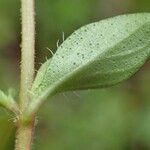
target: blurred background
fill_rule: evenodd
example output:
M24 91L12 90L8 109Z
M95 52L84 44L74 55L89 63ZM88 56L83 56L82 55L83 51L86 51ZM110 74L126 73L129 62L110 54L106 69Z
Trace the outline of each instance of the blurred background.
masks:
M33 150L115 150L150 150L150 61L148 61L136 75L129 80L110 88L97 90L79 91L65 93L55 96L50 100L48 99L38 114L38 121L34 138ZM63 32L66 37L75 30L82 26L91 22L98 21L105 18L125 13L144 12L150 12L150 0L67 0L36 0L36 26L36 69L38 69L41 63L45 61L47 57L51 57L50 53L47 49L47 47L56 52L56 43L59 38L61 44ZM0 89L1 89L7 92L8 87L16 88L16 98L18 97L20 72L19 68L20 64L20 0L0 0ZM15 126L12 122L14 118L10 113L3 109L0 109L0 150L13 150L15 138Z

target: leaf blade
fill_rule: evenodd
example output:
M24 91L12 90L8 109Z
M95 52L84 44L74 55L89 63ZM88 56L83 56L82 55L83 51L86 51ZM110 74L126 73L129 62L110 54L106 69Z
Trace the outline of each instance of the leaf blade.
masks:
M32 89L33 95L33 99L39 99L48 95L48 93L55 93L68 90L75 90L93 88L100 88L113 85L122 81L128 78L136 72L144 63L148 58L150 54L150 13L140 13L138 14L122 15L87 25L74 32L69 38L61 44L54 56L53 56L49 65L43 65L41 68L43 71L46 66L46 74L42 72L38 73L33 85Z
M0 90L0 105L13 112L16 114L20 114L18 113L20 112L17 104L11 95L9 95L7 96L4 92Z

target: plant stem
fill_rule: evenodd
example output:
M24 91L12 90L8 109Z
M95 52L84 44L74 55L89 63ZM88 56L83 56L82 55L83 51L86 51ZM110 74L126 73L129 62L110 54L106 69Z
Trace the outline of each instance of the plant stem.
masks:
M33 136L34 130L33 132L34 128L34 119L33 122L29 123L31 124L25 125L22 123L18 123L18 127L16 141L16 145L15 150L31 150L31 148Z
M27 124L24 124L23 119L24 112L26 108L27 108L30 101L29 95L29 91L31 88L34 77L34 67L35 39L35 19L34 4L34 0L21 0L21 8L22 16L21 14L22 20L22 32L21 59L21 75L20 102L20 111L21 111L17 125L16 145L15 149L18 150L30 150L31 148L32 141L33 137L33 133L34 127L35 117L32 117L32 121Z
M33 81L34 75L34 66L35 40L35 24L34 17L35 19L34 10L34 0L22 0L22 48L21 53L22 51L21 66L21 78L20 101L20 105L22 112L26 108L29 102L29 91L31 87Z

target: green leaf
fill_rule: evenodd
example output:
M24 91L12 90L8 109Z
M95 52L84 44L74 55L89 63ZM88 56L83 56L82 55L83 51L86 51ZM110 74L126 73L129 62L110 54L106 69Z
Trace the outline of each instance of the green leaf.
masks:
M13 112L17 114L19 113L19 110L17 104L11 96L12 95L8 95L8 97L4 92L0 90L0 106L4 107Z
M111 86L120 82L128 78L136 72L144 63L150 55L150 13L139 13L137 14L123 15L104 20L87 25L83 27L76 31L62 43L50 61L48 61L44 64L42 66L39 72L38 72L31 91L33 95L32 99L36 99L36 104L41 103L42 99L49 95L55 94L59 92L70 90L90 89L97 88L101 88ZM34 105L35 101L33 100L32 106Z

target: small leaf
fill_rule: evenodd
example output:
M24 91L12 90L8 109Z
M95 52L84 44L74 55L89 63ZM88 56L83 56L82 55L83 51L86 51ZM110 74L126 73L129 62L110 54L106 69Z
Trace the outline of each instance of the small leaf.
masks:
M4 107L17 114L19 113L19 110L17 104L14 100L10 95L7 96L4 92L0 90L0 105Z
M42 66L36 77L31 91L33 94L33 99L31 106L35 105L35 100L37 105L47 96L60 92L70 90L90 89L95 88L101 88L110 86L118 83L128 78L136 72L144 63L150 55L150 13L142 13L138 14L123 15L87 25L74 32L73 34L62 43L50 61L48 61L44 64Z

